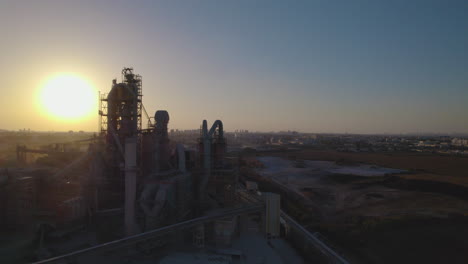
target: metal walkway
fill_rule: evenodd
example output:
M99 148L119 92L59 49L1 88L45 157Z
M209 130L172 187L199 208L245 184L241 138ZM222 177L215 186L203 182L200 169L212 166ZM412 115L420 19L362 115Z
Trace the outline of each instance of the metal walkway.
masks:
M328 246L322 241L313 234L306 229L285 213L285 212L281 211L280 215L283 220L289 225L293 228L298 231L317 249L325 256L329 259L331 263L349 264L349 262L341 256L334 250Z
M86 255L97 254L119 248L131 246L137 243L173 232L179 230L185 229L202 224L229 217L239 215L243 215L252 213L256 213L264 211L264 205L253 205L224 211L217 213L193 219L164 227L143 233L106 243L60 256L37 262L35 264L52 263L63 263L76 262L77 258Z

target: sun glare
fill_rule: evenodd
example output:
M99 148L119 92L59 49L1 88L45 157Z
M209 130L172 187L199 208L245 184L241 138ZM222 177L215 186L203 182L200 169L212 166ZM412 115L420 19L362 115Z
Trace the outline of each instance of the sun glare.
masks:
M84 79L72 74L62 74L54 77L47 81L43 87L40 94L40 100L42 107L48 114L60 119L75 120L82 119L92 114L97 104L96 92L90 84Z

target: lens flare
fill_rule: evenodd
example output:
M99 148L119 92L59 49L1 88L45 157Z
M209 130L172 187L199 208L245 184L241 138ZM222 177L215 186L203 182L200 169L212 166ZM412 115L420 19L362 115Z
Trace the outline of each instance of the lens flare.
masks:
M39 100L40 100L42 107L47 113L47 114L60 119L75 120L79 120L91 115L97 107L97 95L93 87L84 79L72 74L63 74L54 77L45 83L41 91Z

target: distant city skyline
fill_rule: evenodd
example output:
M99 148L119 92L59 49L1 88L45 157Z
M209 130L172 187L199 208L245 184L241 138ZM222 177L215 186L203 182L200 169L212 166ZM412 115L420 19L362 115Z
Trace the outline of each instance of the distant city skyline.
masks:
M17 1L7 0L0 3L1 62L2 85L0 129L16 130L26 128L38 131L98 131L97 109L88 118L64 121L43 113L37 95L45 82L58 73L73 73L88 81L97 92L109 92L113 78L119 79L122 67L131 67L143 77L143 101L150 115L159 109L167 110L170 116L169 129L197 129L205 118L210 123L220 118L229 132L238 129L261 132L294 130L300 132L323 133L394 134L405 133L468 133L468 49L468 1L187 1L142 1L137 3L126 1ZM67 101L75 98L60 98Z

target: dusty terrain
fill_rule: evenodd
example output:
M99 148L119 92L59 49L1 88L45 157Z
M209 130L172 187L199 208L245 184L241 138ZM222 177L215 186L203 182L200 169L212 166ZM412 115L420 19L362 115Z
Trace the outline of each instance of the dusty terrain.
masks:
M344 163L359 163L374 164L379 166L407 170L411 172L409 178L426 178L433 180L447 182L451 182L462 185L468 186L468 157L460 156L454 156L419 153L408 152L394 153L353 153L333 151L328 151L310 150L306 149L301 151L268 153L267 155L272 155L278 157L283 157L289 159L320 160L325 161L332 161Z
M257 154L257 168L250 170L252 176L261 182L259 186L284 193L283 207L311 230L320 232L327 238L351 260L360 263L413 263L417 262L436 263L466 263L468 259L468 213L468 158L412 153L343 153L332 151L300 150L302 151ZM292 164L288 170L280 169L281 161L267 162L270 156L283 158L284 162ZM377 173L380 167L403 170L386 173ZM362 168L376 172L372 177L370 174L358 175Z

